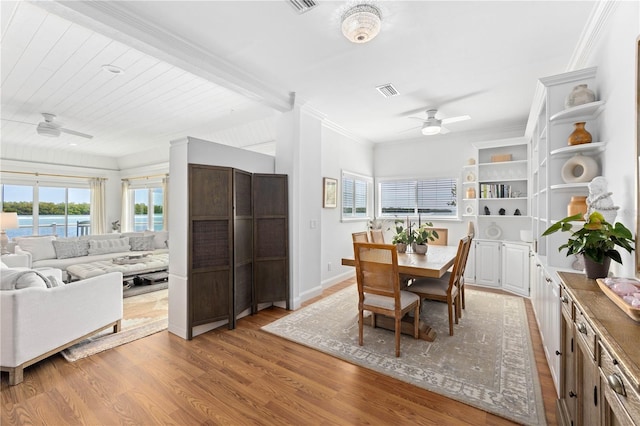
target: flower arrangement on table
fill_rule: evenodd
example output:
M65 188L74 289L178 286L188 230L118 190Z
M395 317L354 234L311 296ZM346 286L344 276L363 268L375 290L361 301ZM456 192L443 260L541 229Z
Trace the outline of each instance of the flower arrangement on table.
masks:
M412 229L412 224L407 217L407 227L405 228L403 220L395 220L395 233L392 240L392 243L397 245L398 252L402 253L405 252L408 245L412 247L413 252L421 254L425 254L427 250L427 245L429 241L435 241L439 236L435 230L429 229L434 225L430 222L421 223L420 217L418 226Z

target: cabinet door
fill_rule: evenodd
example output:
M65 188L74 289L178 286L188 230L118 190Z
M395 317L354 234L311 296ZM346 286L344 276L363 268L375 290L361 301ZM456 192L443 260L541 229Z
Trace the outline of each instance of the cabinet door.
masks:
M596 426L600 425L600 377L598 368L588 349L583 345L583 340L578 338L576 341L576 377L577 399L577 424L591 425Z
M501 267L502 275L502 287L506 290L525 296L529 296L529 246L524 244L508 243L504 243L502 247L502 262Z
M560 397L558 405L560 417L559 423L569 425L576 424L576 376L575 353L575 337L573 320L571 316L571 303L567 298L567 302L562 299L563 304L561 320L561 349L560 376Z
M476 276L475 283L479 285L494 287L500 287L500 251L501 243L492 241L476 241L475 248L475 253L476 263L475 261Z

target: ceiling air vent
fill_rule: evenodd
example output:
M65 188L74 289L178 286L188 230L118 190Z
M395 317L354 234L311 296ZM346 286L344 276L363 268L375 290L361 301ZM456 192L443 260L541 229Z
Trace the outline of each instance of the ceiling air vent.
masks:
M375 88L381 93L381 94L387 98L399 95L399 93L395 87L390 83L388 84L382 85Z
M296 11L299 14L303 14L316 7L318 4L316 1L312 0L287 0L292 6Z

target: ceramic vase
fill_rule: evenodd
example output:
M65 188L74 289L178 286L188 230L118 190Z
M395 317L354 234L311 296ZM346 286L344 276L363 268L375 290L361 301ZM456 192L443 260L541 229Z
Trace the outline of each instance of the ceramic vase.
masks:
M569 108L588 103L595 101L595 95L593 91L589 89L587 84L581 84L574 87L572 91L565 99L565 108Z
M416 244L414 250L415 253L418 254L424 255L427 253L428 249L428 245L426 244Z
M466 193L466 198L471 199L477 198L476 197L476 195L475 188L471 187L472 188L467 188Z
M407 248L407 244L403 243L398 243L396 244L397 252L400 253L405 253Z
M578 154L569 159L563 166L561 172L561 177L565 183L572 183L589 182L598 175L599 171L598 165L595 159L589 156Z
M568 216L572 216L580 213L584 216L587 211L586 196L572 196L567 208ZM583 220L585 219L580 219Z
M583 144L592 142L592 136L585 128L585 122L579 122L574 124L575 128L573 132L569 135L568 140L568 145L572 146L575 145Z
M584 256L585 273L587 277L592 279L603 278L607 277L610 265L611 260L612 259L608 257L604 257L602 265L594 261L587 256Z

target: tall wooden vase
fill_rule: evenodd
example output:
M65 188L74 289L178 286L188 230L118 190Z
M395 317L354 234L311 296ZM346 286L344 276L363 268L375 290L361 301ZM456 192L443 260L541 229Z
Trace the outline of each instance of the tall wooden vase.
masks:
M592 136L585 128L585 122L578 122L574 124L575 128L573 132L569 135L568 140L568 145L573 146L571 145L576 145L588 143L592 143Z

